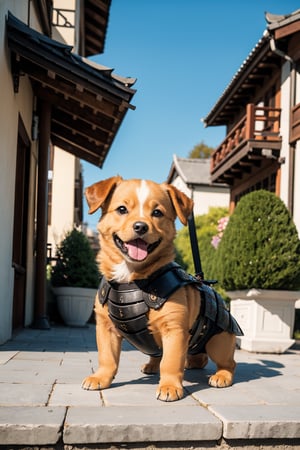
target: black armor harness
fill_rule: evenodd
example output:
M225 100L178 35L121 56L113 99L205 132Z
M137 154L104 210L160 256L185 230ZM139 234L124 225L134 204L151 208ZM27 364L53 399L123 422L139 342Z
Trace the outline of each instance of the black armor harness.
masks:
M183 270L177 263L172 262L157 271L149 278L129 283L121 283L109 282L103 277L100 284L98 294L101 305L108 304L109 316L121 335L136 348L148 355L157 357L162 355L162 349L158 346L148 328L148 318L147 314L150 308L159 309L178 288L192 284L199 292L199 314L190 331L188 354L196 354L205 352L205 345L212 336L223 331L227 331L238 336L244 335L238 324L226 308L222 297L214 290Z

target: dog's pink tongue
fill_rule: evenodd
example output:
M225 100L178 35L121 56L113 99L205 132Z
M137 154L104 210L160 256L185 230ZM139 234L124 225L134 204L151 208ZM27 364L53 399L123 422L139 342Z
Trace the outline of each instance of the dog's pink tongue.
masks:
M143 240L138 238L134 240L130 241L125 244L127 248L128 252L128 254L131 258L135 260L140 261L144 260L146 258L148 254L147 247L148 247L147 243Z

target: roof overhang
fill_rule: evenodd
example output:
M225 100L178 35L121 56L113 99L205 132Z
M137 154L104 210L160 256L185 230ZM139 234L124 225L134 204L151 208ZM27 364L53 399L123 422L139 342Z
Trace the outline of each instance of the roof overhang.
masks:
M267 29L261 38L241 66L221 96L209 113L203 120L205 126L226 125L232 122L237 113L245 108L246 104L252 101L256 88L261 86L263 80L267 77L271 77L274 69L280 67L283 56L287 49L287 40L291 35L300 31L300 9L291 14L285 15L274 15L269 13L265 13L266 20L268 24ZM271 49L270 40L274 39L280 44L280 51L276 53Z
M103 53L104 49L106 33L108 24L111 0L85 0L83 13L81 17L83 22L81 28L83 31L84 36L83 43L83 51L79 53L88 56Z
M275 39L281 39L286 37L292 34L300 31L300 8L291 14L285 15L277 15L269 13L268 12L265 14L268 25L268 30L273 34Z
M130 102L135 92L131 87L136 79L119 77L113 74L113 70L96 64L73 53L71 47L53 40L35 31L16 18L8 12L7 25L7 33L8 45L12 53L11 62L15 92L18 92L19 77L25 74L29 76L36 97L51 104L52 109L51 128L51 140L53 144L95 165L102 167L104 161L128 109L134 109Z
M249 55L224 91L222 95L208 114L203 120L205 126L213 126L226 125L231 122L240 110L244 110L247 104L252 101L256 88L261 85L265 77L271 76L273 70L279 66L281 58L270 50L269 36L264 35Z

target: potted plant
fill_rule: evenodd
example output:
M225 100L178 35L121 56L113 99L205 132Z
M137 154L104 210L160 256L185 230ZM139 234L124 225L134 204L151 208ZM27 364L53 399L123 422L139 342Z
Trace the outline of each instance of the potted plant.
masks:
M258 190L250 193L241 198L229 220L217 249L216 256L216 274L220 284L227 292L231 300L231 311L243 330L244 336L238 339L241 349L257 352L282 353L294 343L292 336L295 314L295 302L300 296L300 265L300 243L297 231L288 210L282 200L272 193L264 190Z
M68 232L58 247L56 254L56 262L51 271L51 283L57 299L57 303L60 314L67 325L74 326L85 326L92 313L96 291L99 284L100 278L95 256L87 237L80 231L74 229Z

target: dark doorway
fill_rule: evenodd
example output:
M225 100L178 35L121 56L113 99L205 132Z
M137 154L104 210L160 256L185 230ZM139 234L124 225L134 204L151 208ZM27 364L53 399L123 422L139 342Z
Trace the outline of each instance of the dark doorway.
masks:
M27 245L28 211L29 185L30 159L30 141L27 134L21 117L19 117L17 151L15 189L14 220L13 249L13 257L12 264L15 272L14 279L13 312L13 329L24 327L25 309L26 277Z

